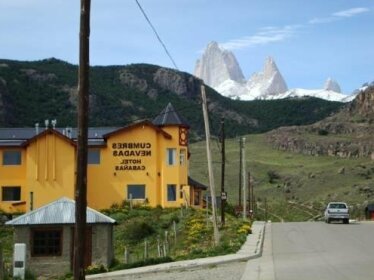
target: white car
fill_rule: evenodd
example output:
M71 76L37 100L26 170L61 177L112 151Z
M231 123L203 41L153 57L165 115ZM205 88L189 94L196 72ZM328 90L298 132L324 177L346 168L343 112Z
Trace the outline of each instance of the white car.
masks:
M329 223L334 220L339 220L343 222L344 224L348 224L349 222L349 210L348 205L344 202L330 202L327 206L324 214L324 218L326 223Z

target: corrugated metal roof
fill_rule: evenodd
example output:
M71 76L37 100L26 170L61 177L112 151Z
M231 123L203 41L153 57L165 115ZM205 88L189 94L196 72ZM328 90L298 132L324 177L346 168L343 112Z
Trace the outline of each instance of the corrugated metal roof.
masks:
M11 225L16 226L25 225L60 224L75 224L75 201L64 197L51 203L16 218L10 221L6 222L6 225ZM87 207L87 223L90 224L102 223L109 224L113 224L117 222L115 220L91 208Z
M155 125L161 126L174 125L181 125L189 127L189 126L186 120L178 114L170 102L166 107L152 122Z
M28 140L44 132L45 132L46 128L40 127L37 134L35 128L0 128L0 146L5 147L15 147L20 146ZM88 130L88 146L100 146L106 144L103 136L114 131L120 129L116 127L89 127ZM77 128L55 128L56 131L69 138L76 142L77 139Z

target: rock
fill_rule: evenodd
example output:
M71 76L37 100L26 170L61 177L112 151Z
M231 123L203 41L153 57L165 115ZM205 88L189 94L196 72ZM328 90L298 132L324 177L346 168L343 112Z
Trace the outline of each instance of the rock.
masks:
M338 174L345 174L345 167L343 167L339 169Z

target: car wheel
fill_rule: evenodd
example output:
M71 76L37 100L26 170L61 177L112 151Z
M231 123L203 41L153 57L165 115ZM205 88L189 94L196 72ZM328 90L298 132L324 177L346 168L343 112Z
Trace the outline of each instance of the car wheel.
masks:
M343 220L344 224L349 224L349 219L345 219Z
M330 219L328 218L326 222L329 224L330 223Z

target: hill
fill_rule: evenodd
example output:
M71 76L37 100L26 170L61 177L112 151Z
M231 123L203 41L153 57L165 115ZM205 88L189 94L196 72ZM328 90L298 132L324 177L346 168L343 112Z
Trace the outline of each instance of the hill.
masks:
M266 198L269 211L268 219L275 221L283 220L288 221L305 221L311 219L318 219L329 201L346 201L351 206L352 218L363 217L365 205L374 201L374 185L372 181L374 177L374 161L367 158L342 158L323 155L316 156L273 149L271 144L265 141L267 136L263 134L246 135L245 154L247 171L251 174L254 190L255 199L258 204L257 218L264 219L265 200ZM238 139L226 139L226 165L225 188L228 194L228 201L234 205L238 205L239 183L239 146ZM190 174L199 181L208 184L205 140L191 145ZM212 143L213 167L215 173L216 193L220 193L221 179L220 169L221 171L220 144Z
M374 145L372 140L372 136L374 132L374 87L372 86L360 92L354 100L335 114L311 125L285 127L279 128L268 133L266 139L276 149L284 150L318 156L319 155L325 155L354 158L363 157L374 158Z
M123 66L92 66L90 74L90 126L122 126L140 119L154 118L169 102L191 123L193 139L198 140L204 131L200 97L200 87L201 81L190 74L153 65L143 64L135 64ZM57 119L57 126L76 126L77 90L77 66L52 58L39 61L22 61L0 60L0 127L31 127L38 122L42 124L45 119ZM210 113L212 134L218 135L220 120L223 115L226 120L226 132L228 136L232 136L269 131L280 126L310 124L322 119L337 111L344 104L337 102L330 102L315 98L303 98L267 101L246 101L232 100L222 96L208 86L207 93Z

